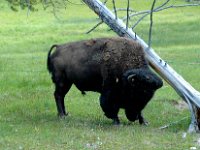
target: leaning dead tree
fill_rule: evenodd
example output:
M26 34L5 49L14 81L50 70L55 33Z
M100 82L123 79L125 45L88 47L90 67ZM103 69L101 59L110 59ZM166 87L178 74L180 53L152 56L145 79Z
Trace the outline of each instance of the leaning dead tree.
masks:
M200 127L200 93L196 90L187 82L171 67L163 60L158 56L150 45L151 42L149 38L149 44L145 43L146 42L142 39L132 31L132 29L128 27L127 23L126 21L126 25L122 20L117 17L117 13L115 8L114 13L107 8L106 5L98 0L83 0L83 2L87 4L100 18L102 20L99 24L102 22L106 23L108 26L120 36L127 37L137 41L142 44L144 48L146 53L146 57L150 64L153 69L161 76L162 76L165 81L169 83L188 105L191 113L191 123L188 130L190 132L194 132L199 131ZM153 3L152 7L150 11L139 12L145 15L147 14L147 13L151 15L151 20L152 18L153 11L154 12L160 11L161 7L156 8L154 9L155 0L154 1L154 5ZM131 14L127 13L127 18L131 17ZM170 1L168 0L167 0L166 3ZM151 33L151 29L150 27L150 31ZM128 6L127 9L129 9Z

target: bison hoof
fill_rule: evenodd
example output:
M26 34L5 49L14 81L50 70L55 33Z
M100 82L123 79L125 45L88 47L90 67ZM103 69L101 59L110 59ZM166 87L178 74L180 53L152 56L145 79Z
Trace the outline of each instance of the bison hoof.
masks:
M145 120L142 122L138 122L142 125L147 126L149 125L149 122Z
M113 125L118 125L116 126L120 125L120 122L118 118L117 119L113 119Z
M64 113L66 114L63 113L62 114L58 114L58 117L61 119L65 119L68 115L68 113Z

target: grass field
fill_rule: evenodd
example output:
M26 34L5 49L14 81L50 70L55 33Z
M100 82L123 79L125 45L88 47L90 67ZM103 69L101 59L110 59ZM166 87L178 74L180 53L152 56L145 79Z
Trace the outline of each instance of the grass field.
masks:
M173 150L187 150L193 147L200 149L200 135L196 134L188 134L184 139L182 136L187 130L190 123L190 114L187 108L182 105L182 100L166 82L160 90L158 90L152 100L144 110L144 116L150 122L150 126L140 126L138 122L131 124L126 120L123 110L119 112L122 125L118 127L111 125L112 121L106 118L103 114L98 101L99 94L88 92L86 96L82 96L80 92L74 86L70 91L66 97L66 106L70 114L65 120L60 120L56 115L56 108L53 96L54 87L49 74L46 68L46 59L49 48L56 43L61 43L97 37L105 37L116 36L106 25L102 25L96 30L88 35L84 33L97 23L97 16L84 5L82 6L69 5L66 11L58 14L62 21L58 21L53 15L51 9L33 12L27 17L27 10L15 12L11 11L5 2L1 2L0 7L0 110L0 149L4 150L23 149L47 149L84 150L88 149L109 150L147 150L151 149L158 150L168 149ZM200 91L200 16L200 7L188 7L186 8L166 10L155 14L155 18L153 32L153 47L160 56L165 60L193 86ZM134 30L143 38L147 41L148 33L148 17ZM147 3L136 1L134 7L142 10L148 8ZM178 121L178 122L163 130L159 129L161 126Z

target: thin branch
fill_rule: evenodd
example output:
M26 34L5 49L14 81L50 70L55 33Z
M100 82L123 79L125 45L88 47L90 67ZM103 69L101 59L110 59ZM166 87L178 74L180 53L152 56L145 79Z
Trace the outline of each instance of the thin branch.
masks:
M42 5L44 10L49 7L49 2L45 1L47 0L42 0Z
M200 4L186 4L176 5L172 5L164 7L166 5L167 5L170 0L168 0L161 5L157 7L152 11L154 12L158 12L166 9L173 8L177 8L191 6L200 6ZM130 16L130 18L136 16L138 16L144 14L150 14L150 10L146 10L144 11L140 11L136 13L130 14L129 18ZM125 19L126 21L126 17L125 17L121 19L124 21Z
M157 0L154 0L152 4L150 16L150 22L149 35L148 47L150 48L151 47L152 39L152 34L153 20L153 12L156 1Z
M157 12L171 8L177 8L191 6L200 6L200 4L190 4L176 5L172 5L164 7L163 8L164 4L166 5L169 1L169 0L160 6L154 9L153 12ZM149 10L145 10L147 11L142 11L131 15L129 16L130 18L134 16L138 16L139 15L144 14L143 16L139 18L137 22L131 27L133 29L147 16L152 12ZM126 18L123 18L124 21Z
M129 22L129 12L130 2L131 1L127 0L128 4L127 2L127 17L126 26L126 30L128 30Z
M129 15L130 18L136 16L144 14L131 28L133 29L148 15L150 15L148 14L152 12L149 10L144 10L146 11L142 11ZM154 9L153 12L154 12L158 9L163 7L171 0L168 0L161 5ZM126 20L125 16L122 20L124 20L122 21Z
M93 28L86 32L86 34L88 34L94 30L100 25L104 22L102 21L100 21L100 22L96 24Z
M169 1L170 3L170 0L166 0L166 2L165 2L161 5L156 8L157 9L161 8L168 4Z
M69 3L75 5L84 5L84 3L76 3L69 1L71 0L65 0Z
M180 120L170 123L159 128L159 129L163 130L161 129L165 129L173 125L175 125L179 123L184 120L188 119L190 117L185 117Z
M50 4L52 5L53 9L53 13L55 18L60 21L60 18L57 16L56 11L56 5L53 0L50 0Z
M85 33L87 34L91 33L93 31L100 25L104 23L102 20L95 25L95 26ZM107 5L106 4L108 0L105 0L103 3L103 5Z
M118 18L117 13L115 2L115 0L112 0L114 12L115 14L115 19L117 19Z
M106 4L108 0L106 0L102 3L105 5Z
M87 34L91 33L93 31L100 25L104 23L102 20L95 25L95 26L85 33ZM103 3L103 5L107 5L106 4L108 0L105 0Z
M28 8L27 13L27 18L29 16L31 9L31 5L30 0L26 0L27 8Z
M116 11L127 11L127 8L116 8ZM132 9L129 7L129 12L136 12L136 10ZM113 12L113 11L112 10L112 12Z
M130 28L134 29L148 14L149 16L149 13L153 12L149 10L145 10L147 11L141 11L136 13L129 16L131 19L131 17L140 15L145 14L140 18L139 18L137 22ZM153 10L154 13L157 9L161 8L167 4L170 0L167 0L167 1ZM123 20L127 19L125 18L121 19Z
M144 14L148 13L149 15L150 11L151 10L144 10L146 11L141 11L130 15L129 17L132 17ZM154 11L165 6L170 0L168 0L161 5L156 8L155 9ZM122 20L124 20L122 21L126 20L125 16Z
M154 12L156 12L160 11L171 8L178 8L192 6L200 6L200 4L185 4L181 5L172 5L162 8L159 9Z
M150 14L146 14L142 16L131 28L134 29L146 16Z

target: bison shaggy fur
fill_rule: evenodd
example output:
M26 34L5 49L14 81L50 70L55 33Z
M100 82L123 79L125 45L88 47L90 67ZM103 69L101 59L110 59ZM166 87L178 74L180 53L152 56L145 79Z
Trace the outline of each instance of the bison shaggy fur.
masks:
M57 45L53 45L48 54L47 63L48 70L52 75L52 79L55 85L55 90L54 95L59 116L63 116L67 115L64 103L64 98L73 83L83 94L86 91L92 91L100 93L100 104L102 109L107 117L113 120L115 124L119 124L118 113L120 108L125 109L125 114L130 121L134 121L138 119L140 123L146 123L141 113L143 109L153 96L155 91L163 85L162 81L156 74L151 71L145 58L145 54L141 45L135 41L125 38L118 37L114 38L102 38L73 42L67 44ZM53 52L51 51L55 48L57 49Z

